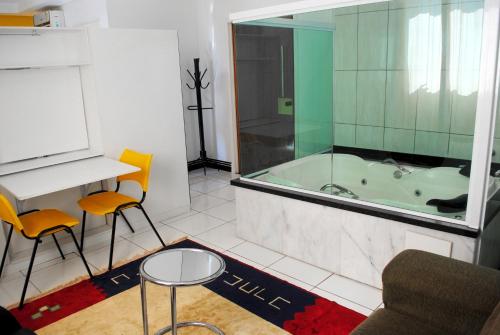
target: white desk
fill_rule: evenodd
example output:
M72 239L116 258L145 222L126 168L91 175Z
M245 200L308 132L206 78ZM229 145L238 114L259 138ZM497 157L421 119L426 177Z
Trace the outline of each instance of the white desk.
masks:
M42 168L16 173L0 177L0 185L10 192L16 199L19 202L40 196L76 187L82 186L112 178L122 175L139 171L141 170L134 166L101 156ZM22 208L17 209L22 211Z

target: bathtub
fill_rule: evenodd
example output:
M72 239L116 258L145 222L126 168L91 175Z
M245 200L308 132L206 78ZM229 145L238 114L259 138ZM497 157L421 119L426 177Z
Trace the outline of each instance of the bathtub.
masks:
M273 167L263 174L258 175L254 179L279 185L354 199L403 209L461 220L465 219L465 211L454 213L440 213L435 206L430 206L426 203L432 199L451 199L468 193L469 183L469 178L459 174L459 168L450 167L422 168L403 166L408 171L402 172L394 165L366 160L354 155L344 154L320 154L310 156ZM339 191L338 186L347 189L349 193Z
M450 199L468 193L470 179L459 174L459 168L448 167L428 168L405 166L403 172L395 166L346 154L318 154L279 165L232 182L236 189L236 230L238 237L288 256L323 268L334 273L378 288L382 287L381 274L386 264L400 252L406 249L416 248L467 262L473 262L478 231L465 225L465 212L451 213L439 213L436 207L425 205L429 199ZM327 184L335 184L340 187L349 190L351 194L339 193L339 188L332 187L324 189ZM324 195L324 200L317 195Z

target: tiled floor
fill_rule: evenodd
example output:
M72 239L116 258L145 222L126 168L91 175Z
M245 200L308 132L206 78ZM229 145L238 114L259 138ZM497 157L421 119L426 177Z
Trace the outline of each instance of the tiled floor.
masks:
M156 223L158 230L165 242L171 242L186 236L196 241L305 289L367 315L382 304L381 290L359 283L240 239L236 235L236 217L234 189L228 182L237 176L208 168L206 177L201 170L192 171L189 175L192 202L191 212ZM37 295L84 275L85 271L79 257L75 254L74 249L65 249L68 258L63 262L55 251L47 250L40 263L35 265L28 291L28 296ZM150 228L143 225L134 235L126 229L121 229L116 240L114 262L119 262L160 247L160 243ZM24 260L10 265L0 282L0 305L6 306L18 302L27 266L27 256ZM105 226L86 241L85 254L92 270L105 267L109 256L109 228Z

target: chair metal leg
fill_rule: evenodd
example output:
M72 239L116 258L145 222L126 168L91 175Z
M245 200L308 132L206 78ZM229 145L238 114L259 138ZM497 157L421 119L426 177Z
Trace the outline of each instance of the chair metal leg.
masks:
M113 215L112 231L110 249L109 262L108 269L109 271L112 269L113 255L114 244L115 236L116 225L117 217L117 212L114 212Z
M63 252L55 235L56 234L52 234L52 236L61 256L63 260L65 260L65 256Z
M10 228L6 242L6 243L0 267L0 278L1 276L5 262L8 250L12 235L13 231L13 225L10 225Z
M28 269L26 276L25 282L24 284L20 302L18 309L22 309L24 305L24 301L29 281L34 261L37 249L40 242L40 238L37 238L34 245L33 250Z
M119 212L120 214L121 215L128 226L132 233L135 233L135 231L129 221L124 214L123 211L120 210Z
M147 214L142 205L139 204L139 208L142 212L151 226L154 232L162 244L164 248L166 245L159 234L155 227L153 223Z
M82 251L80 246L78 245L76 237L73 232L72 229L68 228L67 230L70 235L71 235L75 245L78 251L86 269L88 273L90 278L93 279L94 277L83 254L83 251Z
M85 211L83 211L82 225L81 228L81 236L80 245L81 251L83 251L84 245L84 241L85 227L87 212Z

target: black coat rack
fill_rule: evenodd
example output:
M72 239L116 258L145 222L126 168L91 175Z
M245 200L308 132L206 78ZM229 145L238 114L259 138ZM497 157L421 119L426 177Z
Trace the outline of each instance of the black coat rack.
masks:
M204 108L202 102L201 90L207 89L210 84L210 81L205 85L202 84L203 79L207 72L207 69L205 69L202 75L199 67L200 59L195 57L194 62L194 75L188 69L187 71L194 82L194 87L192 87L186 83L187 87L193 90L196 90L197 105L188 106L188 110L193 111L197 111L198 115L198 120L200 143L200 157L197 161L197 165L203 166L205 176L206 174L206 168L208 164L208 160L205 147L204 127L203 114L203 110L209 110L214 109L210 107Z

